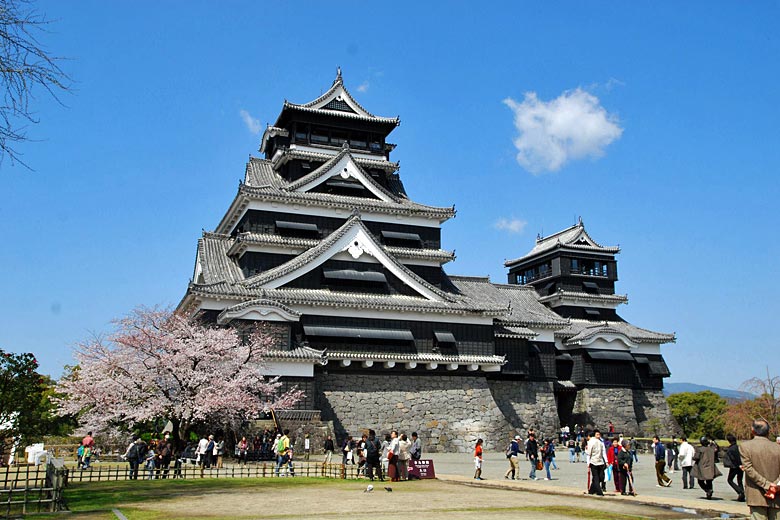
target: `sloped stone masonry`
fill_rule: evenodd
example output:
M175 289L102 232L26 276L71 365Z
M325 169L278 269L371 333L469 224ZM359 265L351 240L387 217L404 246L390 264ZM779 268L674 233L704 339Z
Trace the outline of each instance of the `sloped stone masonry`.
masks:
M479 437L484 438L486 450L503 449L510 435L525 434L529 426L546 435L554 435L560 426L555 396L551 383L501 380L489 380L481 376L395 375L319 373L317 377L315 402L325 421L332 421L336 440L340 441L348 434L359 435L373 427L381 436L393 429L410 434L415 430L420 435L425 450L432 452L470 452ZM611 419L617 430L634 435L641 433L639 418L642 426L656 422L671 428L674 424L661 392L636 391L631 389L599 388L579 390L573 411L580 417L571 421L604 428Z

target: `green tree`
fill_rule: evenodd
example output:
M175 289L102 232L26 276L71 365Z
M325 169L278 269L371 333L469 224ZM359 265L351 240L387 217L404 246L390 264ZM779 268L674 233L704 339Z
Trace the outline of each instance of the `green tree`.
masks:
M46 434L67 434L72 427L75 418L69 417L60 417L55 414L55 406L51 399L56 395L54 382L49 378L38 373L38 363L33 354L29 353L14 354L0 350L0 456L6 450L8 440L18 441L23 445L39 440Z
M724 434L725 420L724 414L728 405L725 399L711 391L704 391L696 393L686 392L671 395L666 399L672 414L688 437L695 438L705 435L715 438L723 438Z

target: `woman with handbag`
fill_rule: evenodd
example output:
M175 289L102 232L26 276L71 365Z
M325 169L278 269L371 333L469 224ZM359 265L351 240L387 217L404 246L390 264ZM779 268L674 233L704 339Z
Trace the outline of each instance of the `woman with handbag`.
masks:
M399 444L398 432L394 430L391 433L391 440L388 446L388 476L392 482L398 482L399 480L398 464Z

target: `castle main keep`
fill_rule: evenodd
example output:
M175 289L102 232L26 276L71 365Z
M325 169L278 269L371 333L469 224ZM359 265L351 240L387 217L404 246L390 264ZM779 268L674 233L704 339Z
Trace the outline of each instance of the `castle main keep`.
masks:
M217 325L247 329L261 321L276 340L266 371L307 392L300 408L320 411L323 420L332 420L337 434L365 429L418 431L429 451L468 451L477 437L485 438L487 446L502 445L510 432L536 428L549 434L567 424L604 426L611 420L618 431L633 435L675 427L663 395L663 378L671 375L659 347L675 340L674 335L650 331L624 321L616 311L628 298L615 292L618 248L601 245L590 236L582 221L553 235L539 238L526 255L506 262L508 283L493 283L489 278L446 274L444 267L455 255L442 247L441 225L456 214L454 208L429 206L410 199L390 155L396 146L386 140L400 119L376 116L366 110L347 92L340 71L332 86L320 97L306 104L284 103L275 123L264 131L258 158L251 157L236 196L215 229L199 238L194 274L178 310Z

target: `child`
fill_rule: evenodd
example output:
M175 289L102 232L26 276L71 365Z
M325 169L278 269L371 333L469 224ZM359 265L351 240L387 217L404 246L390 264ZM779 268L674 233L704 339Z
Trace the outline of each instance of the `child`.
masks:
M483 439L479 438L476 443L474 455L475 465L475 472L474 479L479 480L484 480L481 478L483 455L483 450L482 446L483 442Z

